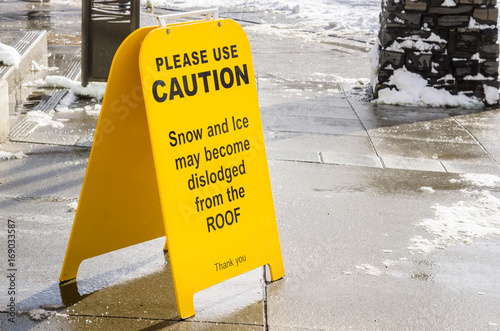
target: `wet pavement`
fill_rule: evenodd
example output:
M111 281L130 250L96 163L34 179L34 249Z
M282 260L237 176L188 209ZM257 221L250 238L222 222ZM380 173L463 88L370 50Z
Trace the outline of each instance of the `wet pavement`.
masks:
M306 38L259 32L258 22L269 13L227 12L247 29L253 53L265 138L286 277L270 285L267 268L260 268L194 295L196 316L181 322L177 317L168 254L163 254L164 237L82 262L77 280L60 285L58 280L74 216L70 205L78 200L88 160L92 136L98 116L92 100L76 100L71 106L75 112L51 112L65 126L61 128L46 126L0 145L1 151L24 152L25 158L0 160L0 246L6 247L8 220L16 222L16 326L8 321L8 272L6 248L0 256L0 330L78 330L83 329L116 330L347 330L499 330L500 321L500 289L497 285L500 272L500 180L500 109L411 108L377 105L364 100L369 67L364 44L343 47L335 40L321 42ZM78 50L77 8L44 3L46 16L73 17L73 24L49 25L49 64L60 68L54 74L63 74ZM33 103L24 101L11 106L11 128L22 122ZM0 22L10 17L12 29L27 25L21 8L11 12L1 7ZM55 90L33 87L28 93L54 94ZM143 13L142 25L155 24L154 16ZM56 34L66 37L67 44L52 37ZM31 4L12 1L17 6ZM451 235L445 229L457 229Z

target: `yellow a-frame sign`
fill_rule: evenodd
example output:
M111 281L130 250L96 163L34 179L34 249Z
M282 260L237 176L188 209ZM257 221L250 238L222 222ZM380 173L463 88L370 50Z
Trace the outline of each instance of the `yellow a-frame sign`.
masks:
M261 266L269 264L272 281L283 278L284 272L266 156L253 66L249 42L243 30L236 22L207 15L207 20L165 26L141 28L132 33L119 48L114 58L76 215L61 274L60 281L76 278L79 265L85 259L166 235L179 317L186 318L194 315L193 297L194 293Z

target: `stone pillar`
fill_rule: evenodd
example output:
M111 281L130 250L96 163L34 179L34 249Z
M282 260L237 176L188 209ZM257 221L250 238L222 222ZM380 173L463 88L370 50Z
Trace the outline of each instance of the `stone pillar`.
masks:
M499 53L497 20L498 16L497 0L382 0L381 26L379 34L379 59L378 76L374 83L376 97L380 89L395 87L390 85L390 78L395 70L405 67L409 71L420 75L427 80L429 86L446 90L453 94L464 94L490 104L498 103L498 61ZM497 97L491 102L491 93L497 93Z

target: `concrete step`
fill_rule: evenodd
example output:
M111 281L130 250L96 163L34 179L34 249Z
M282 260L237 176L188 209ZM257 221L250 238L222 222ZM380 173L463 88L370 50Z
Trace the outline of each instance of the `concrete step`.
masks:
M46 31L41 30L28 30L15 33L9 32L3 36L2 40L9 40L9 45L16 49L21 56L21 60L18 66L12 66L0 65L0 142L6 139L9 132L9 97L23 82L29 75L31 71L32 60L41 65L47 65L47 35Z

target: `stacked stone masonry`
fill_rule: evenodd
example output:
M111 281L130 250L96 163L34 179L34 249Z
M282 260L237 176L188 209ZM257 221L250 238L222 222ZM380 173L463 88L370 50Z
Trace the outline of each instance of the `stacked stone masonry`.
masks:
M428 85L447 90L453 94L463 94L485 100L485 85L498 88L498 61L499 53L497 20L498 12L496 0L382 0L381 26L379 34L380 47L378 77L375 93L384 88L394 88L390 83L390 78L395 70L405 67L409 71L419 74L428 81Z

